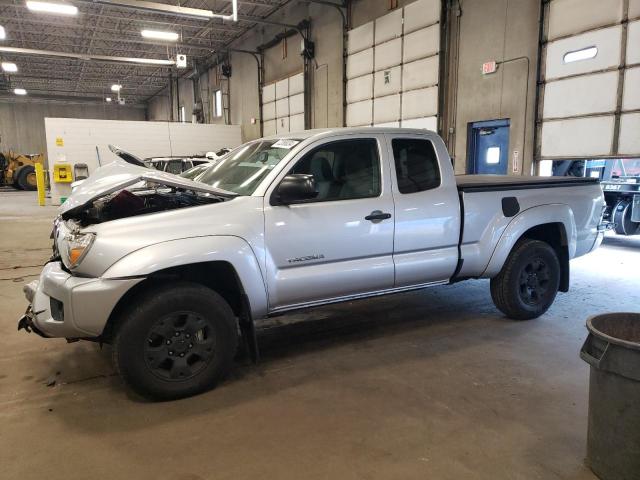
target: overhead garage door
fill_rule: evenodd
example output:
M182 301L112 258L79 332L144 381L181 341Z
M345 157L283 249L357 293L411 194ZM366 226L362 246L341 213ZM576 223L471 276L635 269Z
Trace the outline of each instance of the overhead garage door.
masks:
M262 102L263 136L273 135L277 133L284 133L301 131L305 129L305 119L304 110L305 106L304 91L304 77L303 72L290 77L274 82L263 87Z
M419 0L404 7L349 31L347 51L347 109L346 126L399 126L437 130L440 33L440 23L441 5L440 0Z
M551 0L547 8L547 41L544 51L544 71L542 121L540 140L540 155L541 159L582 158L640 155L640 0Z

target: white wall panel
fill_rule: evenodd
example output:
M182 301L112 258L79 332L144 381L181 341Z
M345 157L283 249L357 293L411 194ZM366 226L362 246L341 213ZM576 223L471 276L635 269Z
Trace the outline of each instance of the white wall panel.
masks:
M375 127L388 128L399 128L400 126L400 122L398 121L394 122L387 122L376 124L374 124Z
M618 66L620 59L621 35L621 26L615 26L609 28L598 30L551 42L547 45L546 64L546 80L560 78L570 75L597 71ZM593 46L597 47L598 51L594 58L568 63L564 63L563 57L566 53L586 48Z
M406 34L419 29L439 22L441 11L441 0L418 0L404 7L404 33Z
M401 121L402 128L408 128L425 129L437 132L437 116L431 116L431 117L403 120Z
M552 0L550 3L549 18L549 39L553 39L558 37L581 32L595 28L614 24L620 22L622 18L623 6L623 0Z
M361 76L347 81L347 102L351 103L373 98L373 75L371 74Z
M298 115L293 115L289 117L290 121L290 123L289 127L291 132L300 132L305 130L304 125L304 114L296 114Z
M289 117L281 117L283 118L278 118L276 121L276 133L278 134L287 133L291 130L289 128L290 124Z
M375 49L375 70L377 71L389 68L400 64L402 57L401 53L402 51L402 39L398 38L379 45Z
M640 21L636 21L634 22L630 22L628 26L627 49L626 55L627 55L626 61L627 65L640 64Z
M400 120L400 95L396 94L383 97L375 98L373 108L373 123L376 124L387 122L398 121Z
M375 73L374 90L374 96L377 97L398 93L401 91L401 66L397 66L389 69L379 71Z
M404 91L436 85L438 83L439 61L439 56L435 56L402 65L403 66L402 87Z
M349 55L372 47L374 42L374 22L369 22L348 32L348 42L347 51Z
M289 94L289 80L290 79L286 78L275 83L275 97L277 100L280 99L287 97Z
M357 126L372 125L372 110L373 100L367 100L360 102L352 103L347 106L347 126Z
M375 44L377 45L395 38L399 38L402 34L402 28L403 14L402 9L398 9L375 20Z
M403 54L403 62L408 62L436 54L439 52L440 34L440 25L437 24L430 27L416 31L405 36Z
M636 155L640 156L640 113L633 113L629 114L622 114L620 126L619 151L620 154Z
M242 143L240 125L195 124L173 122L169 122L169 137L171 145L171 155L177 156L184 155L203 154L209 151L216 151L223 146L234 147Z
M408 92L404 92L402 96L402 118L403 120L407 119L425 117L437 115L438 111L438 87L425 88L427 89L413 90Z
M290 98L286 97L276 101L276 117L278 118L282 117L289 116L289 99Z
M640 18L640 0L629 0L629 12L628 17L629 19L633 19Z
M304 113L304 93L298 93L300 94L293 95L289 97L289 115L291 116L299 114Z
M303 73L299 73L299 74L289 77L289 90L288 95L291 96L304 92L304 77Z
M614 120L614 115L607 116L549 121L542 123L541 155L544 157L586 156L584 157L609 155L612 143Z
M350 79L367 74L368 74L373 72L374 58L374 53L373 49L368 49L347 57L347 66L346 70L348 79Z
M263 104L262 112L262 116L264 121L272 120L276 118L276 106L275 102L271 102Z
M268 136L275 135L276 133L276 120L268 120L270 121L265 121L263 124L263 136Z
M266 103L271 102L275 100L275 83L271 83L273 84L265 85L263 88L263 92L262 97L263 103Z
M96 147L100 153L101 166L118 159L108 148L108 144L114 144L142 158L153 156L192 155L218 150L223 147L235 147L241 143L241 133L240 126L234 125L195 124L188 123L81 119L58 118L44 118L48 160L50 165L57 162L63 162L72 164L87 163L90 174L99 167ZM53 182L51 186L53 204L59 204L60 196L69 196L70 186ZM63 145L59 146L56 141L57 137L63 139Z
M640 67L625 70L625 76L623 97L622 110L627 110L640 109ZM638 132L638 136L640 136L640 132Z
M569 78L548 83L545 85L543 118L551 118L566 117L594 113L613 112L616 107L618 71Z

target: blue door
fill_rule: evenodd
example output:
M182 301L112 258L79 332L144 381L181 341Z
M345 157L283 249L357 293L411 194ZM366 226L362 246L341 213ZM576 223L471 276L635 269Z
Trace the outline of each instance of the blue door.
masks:
M469 130L468 155L468 173L473 174L492 174L503 175L507 174L508 162L509 134L509 119L504 119L469 123Z

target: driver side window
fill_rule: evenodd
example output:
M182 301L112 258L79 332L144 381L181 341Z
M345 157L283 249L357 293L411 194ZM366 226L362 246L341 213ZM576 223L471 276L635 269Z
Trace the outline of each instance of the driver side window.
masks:
M379 196L381 192L380 164L376 139L354 139L337 141L324 144L311 151L298 161L288 174L310 174L314 176L318 196L311 201L321 201L344 200Z

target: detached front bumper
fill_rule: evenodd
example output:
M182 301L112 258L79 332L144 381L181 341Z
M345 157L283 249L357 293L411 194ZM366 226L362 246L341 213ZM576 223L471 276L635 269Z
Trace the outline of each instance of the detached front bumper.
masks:
M29 283L23 289L29 305L25 314L18 322L18 328L34 332L44 337L81 338L94 338L100 336L114 307L126 292L144 278L120 279L109 279L76 277L64 270L59 262L50 262L44 268L39 279Z

